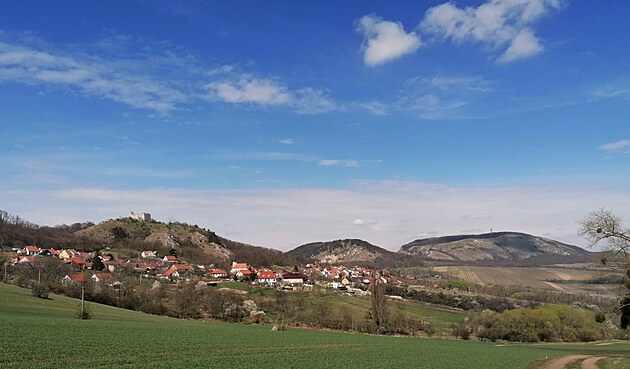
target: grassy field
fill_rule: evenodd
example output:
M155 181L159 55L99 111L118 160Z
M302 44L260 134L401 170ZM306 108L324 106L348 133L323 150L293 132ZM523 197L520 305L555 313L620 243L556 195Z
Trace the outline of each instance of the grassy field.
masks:
M264 326L179 320L134 312L96 304L89 304L94 318L85 322L74 318L79 304L77 300L55 295L49 300L35 299L27 290L0 283L0 368L95 368L124 367L177 368L196 367L219 368L328 368L332 367L363 368L431 368L435 369L464 368L528 368L541 359L567 354L590 353L607 356L622 355L630 350L628 343L616 343L601 345L500 345L482 342L372 336L310 330L293 329L283 332L272 332L269 326Z

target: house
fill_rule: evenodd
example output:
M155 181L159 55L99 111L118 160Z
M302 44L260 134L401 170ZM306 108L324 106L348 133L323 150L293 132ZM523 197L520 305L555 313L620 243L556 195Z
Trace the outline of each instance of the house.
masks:
M257 275L256 283L261 284L273 285L281 281L282 277L282 275L281 274L271 270L264 270L266 271L260 271Z
M75 257L79 257L80 255L81 254L77 251L73 249L63 249L65 250L61 250L61 251L58 255L59 258L65 260Z
M23 248L25 249L20 250L20 253L27 256L34 256L39 254L40 250L40 248L36 246L27 246Z
M103 261L103 263L108 271L110 272L114 272L115 271L117 266L118 266L118 263L111 261Z
M86 262L84 259L77 257L73 257L65 260L65 262L72 265L73 266L78 266L80 270L84 269L86 264Z
M65 276L61 279L63 284L78 283L83 283L88 281L88 277L86 274L82 273L73 273L75 274L70 274Z
M142 251L141 256L143 258L154 258L158 257L157 251L148 251L144 250L146 251Z
M91 278L95 283L99 283L110 284L114 282L114 279L112 274L108 273L94 273Z
M237 274L237 272L245 270L249 270L251 268L245 263L241 263L233 262L232 265L230 272L230 274Z
M39 255L42 256L58 256L59 252L58 250L50 249L42 249L39 251Z
M18 258L18 262L16 263L23 264L31 264L37 261L38 260L36 256L22 256Z
M174 263L178 260L176 256L170 255L166 255L162 260L165 262L170 263Z
M159 276L160 278L169 279L167 278L173 279L177 279L182 278L190 274L193 270L193 268L185 264L174 264L165 272Z
M286 286L301 287L304 283L307 278L307 276L301 273L297 272L289 272L291 273L286 273L282 275L283 283Z
M245 278L252 275L253 273L252 271L248 269L243 269L245 270L240 270L235 273L237 274L235 274L237 278L242 279L240 278Z
M228 273L226 271L219 269L212 269L210 273L210 276L213 278L226 278L228 277Z

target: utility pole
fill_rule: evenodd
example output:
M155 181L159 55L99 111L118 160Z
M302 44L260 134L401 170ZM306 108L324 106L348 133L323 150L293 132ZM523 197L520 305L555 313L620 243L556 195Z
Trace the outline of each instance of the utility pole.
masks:
M86 285L82 284L81 297L81 314L80 319L84 319L85 315L84 295L85 291L85 286Z
M7 267L8 263L6 261L4 264L4 280L3 278L4 283L7 283Z
M38 278L37 289L38 297L40 297L42 296L41 289L41 264L40 267L38 269Z

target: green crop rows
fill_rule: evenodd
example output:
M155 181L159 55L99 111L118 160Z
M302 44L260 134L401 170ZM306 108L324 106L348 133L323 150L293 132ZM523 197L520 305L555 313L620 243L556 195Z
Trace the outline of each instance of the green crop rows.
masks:
M309 330L293 329L283 332L272 332L269 326L263 326L179 320L143 314L90 303L94 320L81 321L74 318L78 305L78 300L52 295L51 301L32 298L29 291L0 283L0 368L107 368L111 367L186 368L194 367L221 368L427 368L435 369L470 368L527 368L537 361L545 358L572 353L622 354L630 349L627 343L616 343L608 345L513 345L505 346L487 342L371 336Z

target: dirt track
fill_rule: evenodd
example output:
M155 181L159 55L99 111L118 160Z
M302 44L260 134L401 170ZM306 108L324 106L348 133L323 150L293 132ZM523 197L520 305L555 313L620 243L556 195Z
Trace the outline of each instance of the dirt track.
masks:
M594 357L590 355L571 355L552 359L545 362L540 365L537 369L565 369L566 365L578 360L582 360L582 369L597 369L596 362L605 357Z

